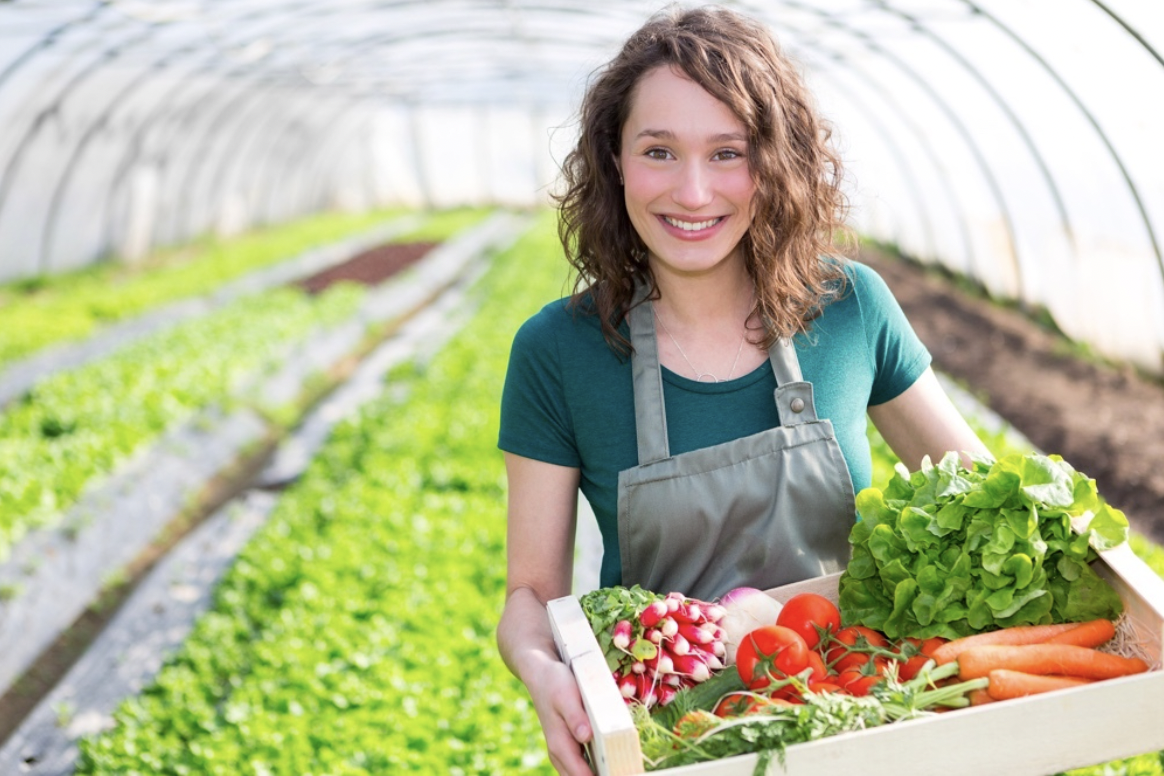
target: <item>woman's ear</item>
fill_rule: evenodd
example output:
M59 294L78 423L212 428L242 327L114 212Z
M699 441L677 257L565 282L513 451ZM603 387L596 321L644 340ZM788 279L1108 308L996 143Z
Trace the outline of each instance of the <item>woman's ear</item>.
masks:
M620 185L624 185L624 180L620 160L616 154L613 158L613 162L615 167L618 172L619 179Z

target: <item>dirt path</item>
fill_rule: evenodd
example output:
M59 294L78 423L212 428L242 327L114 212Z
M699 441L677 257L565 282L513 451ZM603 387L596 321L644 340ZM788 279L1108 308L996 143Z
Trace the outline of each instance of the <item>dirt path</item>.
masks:
M1129 368L1120 370L1068 356L1064 341L1015 311L969 296L936 274L867 249L861 257L885 278L941 370L963 382L988 405L1045 452L1056 453L1096 480L1100 492L1111 504L1125 511L1134 529L1158 542L1164 542L1164 387Z

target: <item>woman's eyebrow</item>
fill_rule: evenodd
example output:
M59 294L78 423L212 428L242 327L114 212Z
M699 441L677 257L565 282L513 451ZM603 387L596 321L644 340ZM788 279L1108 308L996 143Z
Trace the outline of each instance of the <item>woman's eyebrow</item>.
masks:
M636 139L646 137L664 140L672 140L676 139L676 135L672 131L664 129L653 129L649 128L641 131L636 135ZM707 141L715 143L730 141L734 141L747 142L747 134L739 132L729 132L727 133L719 133L709 137Z

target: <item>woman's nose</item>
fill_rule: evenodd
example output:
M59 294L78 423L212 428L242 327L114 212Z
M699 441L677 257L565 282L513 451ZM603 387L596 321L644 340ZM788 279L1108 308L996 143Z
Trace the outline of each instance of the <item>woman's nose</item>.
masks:
M703 165L697 162L689 162L682 165L678 172L678 176L673 192L673 200L683 208L694 211L699 209L710 203L713 197L712 190L712 177L709 171L705 169Z

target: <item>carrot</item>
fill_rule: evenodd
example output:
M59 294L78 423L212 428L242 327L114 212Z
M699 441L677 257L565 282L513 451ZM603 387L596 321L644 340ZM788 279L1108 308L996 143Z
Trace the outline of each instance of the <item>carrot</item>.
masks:
M1016 645L1040 643L1050 638L1077 627L1078 623L1014 626L958 638L950 641L934 650L932 657L938 665L944 665L957 659L961 652L968 648L986 645Z
M991 696L986 688L973 690L967 694L967 698L971 706L977 706L995 702L995 698Z
M958 656L959 677L964 680L989 676L990 671L997 669L1008 669L1043 675L1052 674L1098 679L1104 679L1140 673L1148 670L1148 665L1141 658L1131 658L1105 653L1091 648L1061 644L1030 644L1013 646L991 645L970 647Z
M1113 638L1115 634L1115 627L1112 621L1102 618L1082 623L1062 633L1048 639L1042 643L1061 644L1071 644L1084 647L1098 647Z
M997 669L989 672L989 684L986 691L993 700L1004 700L1032 695L1091 683L1093 680L1079 677L1052 675L1040 675L1005 669Z

